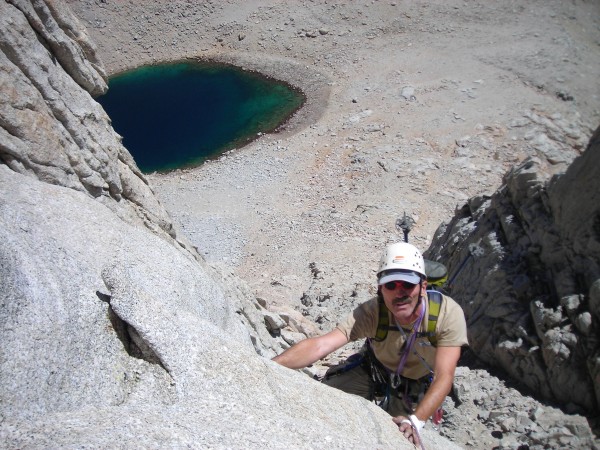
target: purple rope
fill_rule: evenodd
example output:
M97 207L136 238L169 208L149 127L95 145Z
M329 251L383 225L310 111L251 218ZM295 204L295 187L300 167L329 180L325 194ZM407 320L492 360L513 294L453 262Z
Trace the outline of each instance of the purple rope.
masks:
M401 359L397 368L396 373L399 376L403 369L406 362L408 356L411 351L415 341L423 319L425 311L425 305L424 301L421 301L421 311L419 316L413 327L411 334L408 338L405 345L405 349L402 355ZM396 325L399 326L397 323L396 321Z

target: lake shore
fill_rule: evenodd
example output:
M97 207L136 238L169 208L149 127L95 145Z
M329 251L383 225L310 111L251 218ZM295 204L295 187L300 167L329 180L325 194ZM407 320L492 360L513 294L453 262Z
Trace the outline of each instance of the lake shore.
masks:
M89 31L109 74L141 65L184 59L201 59L236 65L286 82L304 91L308 102L278 133L266 135L197 169L148 176L151 185L180 228L210 263L226 266L247 281L255 292L274 309L301 309L301 295L315 284L348 286L339 295L371 291L379 252L387 241L402 239L394 221L405 212L416 221L410 240L425 251L439 225L471 196L492 192L501 185L503 174L518 161L550 151L565 152L565 162L547 163L549 173L562 170L574 155L570 143L584 146L600 116L596 76L599 71L597 12L592 4L568 5L555 1L530 9L525 1L510 5L450 2L417 3L373 2L359 5L315 3L300 6L290 1L209 2L201 4L150 1L97 3L90 0L69 1L70 6ZM315 281L310 264L321 266L321 279ZM329 327L335 313L331 310L321 328Z

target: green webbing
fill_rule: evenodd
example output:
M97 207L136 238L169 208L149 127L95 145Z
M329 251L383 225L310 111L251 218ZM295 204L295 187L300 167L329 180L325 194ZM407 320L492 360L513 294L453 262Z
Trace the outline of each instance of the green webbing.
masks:
M388 310L385 304L381 295L380 294L378 304L379 302L379 314L377 330L375 335L374 340L378 342L385 340L389 327L389 319Z
M435 330L441 307L442 299L442 295L440 292L429 290L427 292L429 304L429 313L427 327L427 331L430 341L433 346L437 346L437 339L435 334Z

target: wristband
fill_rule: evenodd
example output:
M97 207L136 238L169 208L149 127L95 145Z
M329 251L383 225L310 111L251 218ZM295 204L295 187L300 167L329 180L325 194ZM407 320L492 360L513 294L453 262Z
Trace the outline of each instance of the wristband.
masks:
M425 425L426 421L422 421L414 414L410 416L410 421L413 427L419 432L422 430Z

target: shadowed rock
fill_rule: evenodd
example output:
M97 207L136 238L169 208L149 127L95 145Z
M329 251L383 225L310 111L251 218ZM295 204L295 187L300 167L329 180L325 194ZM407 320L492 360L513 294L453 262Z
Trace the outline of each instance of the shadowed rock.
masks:
M544 398L558 402L573 412L597 413L600 399L600 349L598 345L598 287L600 283L600 189L600 133L597 129L584 153L573 162L566 172L546 180L539 160L530 158L507 174L502 187L492 197L474 197L457 211L453 220L439 227L427 257L448 262L452 276L458 273L452 287L453 296L460 299L467 318L470 342L475 354L488 364L501 368ZM482 250L475 254L474 248Z

